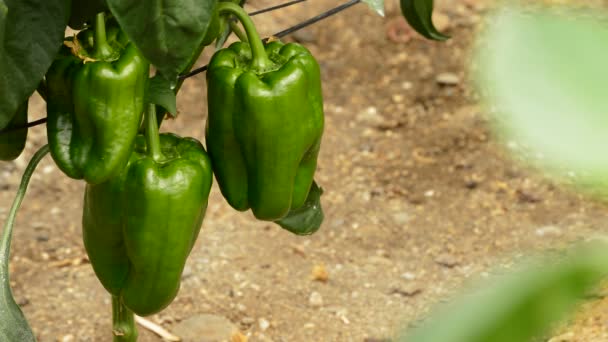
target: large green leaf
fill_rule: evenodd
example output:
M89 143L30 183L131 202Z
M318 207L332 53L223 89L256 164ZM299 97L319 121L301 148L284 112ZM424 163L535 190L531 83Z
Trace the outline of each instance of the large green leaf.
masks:
M133 0L107 0L108 5L122 28L130 39L134 42L148 60L155 65L162 75L173 82L182 71L186 68L196 52L200 52L199 48L208 28L212 13L217 0L151 0L147 1Z
M552 12L521 12L514 10L503 10L493 17L486 33L478 45L479 85L494 116L497 126L504 138L529 151L528 156L538 157L535 161L548 170L560 174L573 171L577 182L605 192L608 179L608 99L606 90L608 51L608 28L605 17L573 10L563 11L568 16Z
M156 104L162 108L161 112L166 112L173 116L177 114L176 94L171 87L170 82L161 75L158 74L149 80L146 93L146 103Z
M0 241L0 341L13 342L26 342L35 341L34 335L27 321L19 307L15 301L10 287L9 266L11 241L16 215L25 196L28 185L32 175L39 163L49 151L48 145L45 145L33 156L22 177L21 182L3 229Z
M69 26L74 29L82 29L85 23L92 21L97 13L108 10L108 8L105 0L72 0L71 8L71 12L69 22Z
M316 232L320 227L324 219L324 215L320 199L323 192L322 188L319 187L316 182L313 182L307 198L303 206L299 208L290 211L287 216L275 222L276 223L283 228L297 235L310 235Z
M425 37L429 39L441 41L448 39L449 37L439 32L435 27L432 20L432 15L434 7L434 0L400 0L401 9L403 15L412 28Z
M550 258L541 259L515 272L497 277L481 285L477 291L459 298L446 306L440 308L421 325L404 336L398 341L420 342L525 342L541 336L557 322L573 311L587 293L600 283L608 274L608 245L604 242L594 242L575 248L561 261Z
M37 87L56 55L62 43L70 9L70 0L4 0L9 12L3 25L5 25L4 39L0 43L0 94L0 129L4 128L16 113L17 109Z

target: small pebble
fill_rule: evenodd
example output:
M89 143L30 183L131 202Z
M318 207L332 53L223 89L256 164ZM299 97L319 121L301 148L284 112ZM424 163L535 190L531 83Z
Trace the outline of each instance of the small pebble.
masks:
M309 299L309 305L314 308L318 308L322 306L323 306L323 300L322 295L318 292L315 291L311 293Z
M258 321L258 324L261 330L263 331L267 330L270 326L270 322L264 318L260 318Z
M448 86L454 86L459 84L460 83L460 79L456 74L450 73L441 73L436 76L436 81L439 85Z

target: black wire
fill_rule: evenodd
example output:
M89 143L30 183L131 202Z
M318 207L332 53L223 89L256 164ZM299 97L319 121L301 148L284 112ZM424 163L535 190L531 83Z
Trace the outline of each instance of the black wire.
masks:
M316 23L340 12L349 8L361 2L361 0L351 0L339 6L338 6L307 20L284 30L274 34L272 37L281 38L294 32L311 25ZM263 39L265 43L271 37Z
M306 0L293 0L295 1L290 1L285 3L273 6L249 13L249 16L255 16L261 14L279 9L293 5L294 5L301 2L308 1Z
M351 0L341 5L331 9L312 18L281 31L275 34L270 37L264 38L263 41L266 42L272 37L281 38L294 32L311 25L338 13L351 7L361 2L361 0ZM181 79L185 79L196 75L206 71L208 69L208 65L195 69L186 74L178 76Z
M21 130L43 124L47 122L47 118L43 118L32 122L28 122L27 125L18 127L12 127L4 130L0 130L0 134L9 133Z

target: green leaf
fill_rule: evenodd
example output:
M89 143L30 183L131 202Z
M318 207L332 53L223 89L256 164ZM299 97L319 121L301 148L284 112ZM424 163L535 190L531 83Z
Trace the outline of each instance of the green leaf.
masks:
M443 41L449 39L449 37L439 32L435 27L432 21L432 16L434 5L434 0L400 0L401 9L403 15L411 27L424 37L432 40Z
M0 0L0 42L4 41L5 30L6 26L6 19L8 11L8 9L4 1L5 0ZM0 63L2 62L3 56L4 55L0 54Z
M92 21L97 13L108 10L108 8L105 0L72 0L70 18L68 23L71 28L78 30L84 28L86 22Z
M446 306L439 308L421 325L398 341L417 342L525 342L541 336L556 323L573 311L587 293L600 283L608 274L608 245L604 242L594 242L585 244L574 249L561 261L554 258L544 258L526 266L515 272L497 277L480 285L475 292L460 297Z
M547 170L558 175L573 171L577 183L608 191L608 155L605 150L608 145L608 104L605 85L608 74L606 63L608 59L608 29L605 17L600 18L596 14L573 11L563 11L566 15L550 12L521 12L513 10L504 10L491 19L491 24L479 44L477 63L480 67L477 80L495 117L498 130L503 137L529 151L528 156L541 156L535 161Z
M11 240L16 216L20 206L25 196L28 185L32 175L39 163L49 151L48 145L45 145L35 153L23 174L22 179L2 232L2 236L0 242L0 341L11 341L28 342L36 340L34 335L27 321L19 307L15 301L10 287L9 266Z
M188 65L194 54L198 51L209 25L215 4L218 0L151 0L147 1L133 0L107 0L108 5L116 19L131 41L135 43L145 57L166 77L174 83L177 77Z
M323 191L314 180L306 200L303 206L299 208L291 210L286 217L274 222L283 228L297 235L310 235L316 232L320 227L324 219L324 215L320 199Z
M150 103L155 104L163 108L167 112L173 115L174 117L177 113L176 102L176 95L173 89L171 89L171 85L169 81L165 78L159 74L150 79L148 83L148 88L146 94L146 103Z
M5 27L4 38L1 42L0 49L0 87L2 94L0 98L0 129L4 128L17 112L17 108L34 92L56 55L62 43L70 9L70 0L4 0L9 13L3 23Z
M377 12L380 16L384 17L385 15L385 11L384 0L363 0L364 3L368 4L369 7L373 10Z

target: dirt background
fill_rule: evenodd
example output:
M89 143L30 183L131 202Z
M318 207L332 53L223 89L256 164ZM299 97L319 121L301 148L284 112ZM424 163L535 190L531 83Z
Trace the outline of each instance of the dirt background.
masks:
M312 237L296 237L271 224L255 221L250 213L237 213L226 204L215 184L201 235L189 259L178 296L168 309L147 319L192 342L228 339L256 341L389 341L401 329L424 315L433 303L444 300L468 278L485 275L499 265L510 265L516 258L536 251L557 248L606 230L607 207L582 198L546 180L508 157L508 150L517 146L516 141L504 148L492 139L487 119L467 81L470 51L476 27L487 12L488 3L480 0L438 1L438 25L454 38L442 44L419 39L404 26L395 0L387 1L387 16L381 19L362 4L290 37L308 46L322 66L327 124L316 178L324 190L325 224L319 232ZM82 182L67 179L47 157L36 172L17 220L11 263L13 290L40 341L107 341L111 339L110 299L97 280L86 258L81 238ZM162 129L202 139L206 111L204 75L187 80L178 100L180 118L166 123ZM551 341L608 341L607 302L601 298L586 304L583 313L559 331ZM15 162L0 164L0 218L4 221L26 163L36 149L47 140L42 126L31 129L26 153ZM310 1L297 7L254 18L262 34L268 35L336 5L340 1ZM44 102L34 97L30 106L31 120L45 116ZM140 326L140 341L161 341L156 335ZM277 2L266 0L252 0L249 9L261 8ZM210 51L201 56L200 66L208 60Z

